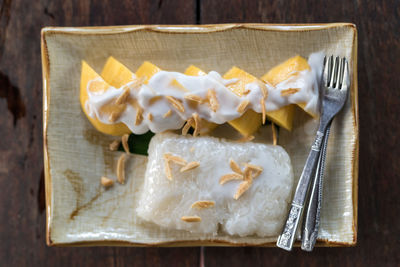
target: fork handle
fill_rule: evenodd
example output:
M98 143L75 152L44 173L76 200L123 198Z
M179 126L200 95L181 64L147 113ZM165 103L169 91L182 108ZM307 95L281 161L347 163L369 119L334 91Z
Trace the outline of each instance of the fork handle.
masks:
M291 251L294 241L296 232L300 219L302 213L303 207L296 204L292 203L288 217L283 230L277 241L277 246L288 251Z
M321 149L320 156L313 184L311 191L311 195L306 212L303 225L302 242L301 249L307 251L311 252L315 245L317 238L319 230L320 222L320 213L322 202L322 195L325 164L326 153L331 124L329 124L326 130L324 140Z
M295 236L303 210L305 201L310 183L312 175L315 174L315 170L319 159L321 144L323 140L324 134L327 124L321 123L319 128L309 154L300 178L297 185L295 193L293 199L290 211L283 230L277 241L277 246L283 249L290 251L292 248L294 242Z

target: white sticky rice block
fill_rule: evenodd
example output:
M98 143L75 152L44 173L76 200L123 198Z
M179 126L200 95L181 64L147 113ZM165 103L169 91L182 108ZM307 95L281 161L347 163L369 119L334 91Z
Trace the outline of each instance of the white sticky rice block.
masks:
M183 136L170 133L163 133L154 135L151 141L145 179L137 209L137 214L145 220L150 221L164 228L171 229L180 229L198 233L213 234L218 234L219 229L229 234L242 236L255 235L263 237L270 236L277 236L282 228L287 213L293 185L293 172L289 156L283 147L249 142L239 143L212 137L195 137ZM233 197L242 181L238 180L229 181L222 186L219 182L221 176L233 172L230 167L229 162L231 158L238 163L243 171L245 162L263 167L261 174L253 180L251 187L236 201ZM181 165L170 162L173 180L166 178L163 154L168 153L184 158L187 162L200 161L200 166L192 170L180 173ZM202 200L215 201L215 207L200 209L191 208L193 203ZM188 222L180 220L182 216L200 216L201 222Z

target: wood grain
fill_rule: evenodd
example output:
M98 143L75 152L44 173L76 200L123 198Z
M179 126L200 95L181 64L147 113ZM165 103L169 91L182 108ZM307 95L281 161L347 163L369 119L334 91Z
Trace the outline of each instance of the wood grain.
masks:
M344 21L355 23L358 29L359 45L358 51L359 113L360 120L359 203L358 245L354 248L318 248L310 255L297 249L290 254L279 249L241 248L228 249L222 248L204 248L205 266L234 266L239 262L244 266L260 266L266 264L273 266L297 265L302 266L367 266L398 266L400 259L398 251L400 247L400 202L398 197L399 191L397 184L399 179L400 144L397 140L400 133L400 91L396 89L400 83L400 52L399 45L400 7L398 1L307 1L307 5L302 1L247 1L243 0L225 1L201 0L201 23L248 22L301 23ZM206 12L211 9L215 12Z
M40 44L40 29L45 26L72 26L95 25L163 23L176 24L185 23L192 24L196 22L195 1L189 1L90 1L54 1L0 0L0 113L0 186L3 192L0 196L0 266L152 266L196 266L200 262L200 248L147 248L114 248L110 247L86 248L50 248L45 245L45 216L43 171L42 114L42 94Z
M400 9L398 1L390 0L377 1L311 0L305 4L301 1L247 1L243 0L219 1L209 0L187 1L183 0L133 1L124 0L118 1L56 1L0 0L0 115L0 187L3 191L0 195L0 266L69 266L73 265L100 266L122 266L126 265L145 266L195 266L203 263L207 266L282 266L295 264L301 266L321 265L326 266L398 266L400 259L400 217L399 193L400 153L398 138L400 131L400 91L397 87L400 83L400 49ZM297 249L290 254L277 249L259 248L204 248L204 260L198 248L48 248L45 244L45 232L42 137L42 99L40 59L40 29L44 26L71 26L160 23L164 24L183 23L264 22L285 23L334 22L338 21L353 22L358 26L359 42L360 160L358 245L354 248L317 248L311 255Z

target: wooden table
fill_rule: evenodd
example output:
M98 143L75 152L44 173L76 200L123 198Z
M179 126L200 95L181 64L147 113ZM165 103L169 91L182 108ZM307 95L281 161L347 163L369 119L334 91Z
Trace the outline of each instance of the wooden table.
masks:
M400 266L400 202L398 196L400 192L400 135L400 3L396 1L362 1L334 0L326 1L312 0L306 5L300 1L200 0L179 0L99 1L78 0L70 1L56 1L0 0L0 189L0 266L7 266L174 266L277 266L297 264L301 266L367 266ZM124 248L108 247L86 248L48 248L45 243L45 216L42 135L42 92L40 46L40 29L45 26L72 26L138 24L202 24L228 22L300 23L323 22L352 22L357 25L359 37L359 90L360 138L358 246L351 248L316 248L312 254L296 249L290 253L274 248Z

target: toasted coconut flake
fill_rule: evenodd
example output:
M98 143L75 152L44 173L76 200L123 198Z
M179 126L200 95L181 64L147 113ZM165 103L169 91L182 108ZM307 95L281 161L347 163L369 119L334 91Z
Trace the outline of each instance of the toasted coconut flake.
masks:
M122 111L112 111L109 116L109 121L113 123L117 121L120 117L122 115Z
M237 140L236 141L236 142L241 143L248 142L252 141L255 137L252 135L248 136L244 136Z
M184 98L188 100L200 103L204 102L203 101L203 100L200 96L192 94L187 94L189 95L185 95Z
M192 115L192 119L191 117L188 121L191 127L194 128L195 126L195 122L193 117Z
M137 109L135 122L135 126L136 125L142 124L141 123L143 119L143 110L142 108L138 106Z
M231 158L229 164L230 164L230 168L233 169L231 170L239 174L243 174L243 173L238 164Z
M121 95L117 98L115 102L117 105L124 104L125 104L128 99L130 94L130 89L132 88L128 87L126 87L122 90L124 90Z
M281 96L286 96L297 93L297 92L301 90L298 88L289 88L281 91Z
M179 156L173 155L170 153L165 153L163 156L165 160L171 161L179 165L183 165L182 166L188 165L187 164L186 160Z
M262 81L262 83L269 86L270 87L275 87L276 85L277 84L274 85L267 81Z
M179 112L184 113L185 110L183 104L177 99L171 96L166 96L166 99L170 102L173 107L179 111Z
M221 185L225 184L227 182L234 180L243 180L243 175L241 174L235 173L232 173L224 175L220 178L219 182Z
M250 103L249 100L243 100L239 105L237 108L237 110L239 113L243 113L249 104Z
M170 156L172 156L172 154L170 153L165 153L164 152L163 157L165 160L169 160Z
M128 153L130 153L130 151L128 142L129 136L128 134L124 134L121 138L122 144L123 147L125 152Z
M187 135L188 132L191 127L194 123L194 119L193 118L189 118L186 122L182 129L182 135Z
M250 93L252 91L250 89L246 89L246 90L242 92L242 95L246 95Z
M247 163L245 164L246 168L246 169L250 170L251 173L249 174L250 176L252 172L253 173L252 178L255 178L259 176L263 170L264 169L260 166Z
M186 122L182 129L182 135L187 135L188 132L191 126L191 125L187 120Z
M148 113L147 118L151 123L153 120L153 114L152 113Z
M178 156L172 156L168 159L171 161L179 165L185 165L187 164L186 160L185 160L182 158Z
M196 168L200 166L200 162L196 161L192 161L194 162L190 162L180 169L180 172L183 172L191 170Z
M257 83L260 88L262 94L264 99L266 99L268 96L268 91L265 83L261 82L262 81L257 80Z
M102 178L101 176L101 185L105 187L109 187L113 185L114 183L115 182L111 179L107 177L103 176Z
M193 113L193 116L192 114L194 121L194 129L193 136L195 137L199 135L201 125L200 124L200 119L198 114L197 113Z
M149 105L152 105L163 98L161 97L163 96L160 95L152 97L149 101Z
M266 109L265 102L265 98L261 98L260 101L261 108L262 114L262 124L265 124L266 120Z
M273 145L277 145L277 134L276 127L274 123L271 123L272 131Z
M166 177L170 180L172 180L173 179L172 174L172 172L170 164L171 161L179 165L186 165L186 161L182 158L178 156L173 155L170 153L166 153L163 155L164 161L164 168Z
M252 183L248 181L244 181L239 185L238 189L235 194L234 197L235 200L239 199L243 194L244 193L250 188L251 184Z
M117 162L117 180L120 184L124 184L125 182L125 164L126 154L122 154L119 158Z
M164 115L163 113L163 118L166 118L172 115L172 110L169 109Z
M245 166L252 170L255 170L261 172L263 171L263 168L260 166L248 163L246 163Z
M181 219L182 221L189 222L200 222L201 220L202 219L198 216L182 216Z
M253 180L252 174L252 170L250 168L246 168L244 172L244 176L243 180L249 182L250 184L250 186Z
M191 208L200 209L206 208L210 208L215 206L215 202L214 201L206 200L200 200L202 201L197 201L192 204L191 207Z
M217 99L215 90L211 89L209 89L207 93L207 97L210 105L211 110L214 112L216 112L219 108L219 104L218 99Z
M173 180L172 173L169 162L170 161L164 158L164 171L167 178L168 179L172 181Z
M136 89L141 86L143 85L143 84L147 79L147 77L145 76L143 76L139 78L135 78L135 79L132 84L128 85L130 86L130 88Z
M115 140L109 144L109 150L112 151L117 151L121 142L122 141L117 139Z

